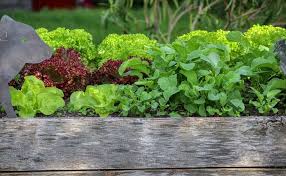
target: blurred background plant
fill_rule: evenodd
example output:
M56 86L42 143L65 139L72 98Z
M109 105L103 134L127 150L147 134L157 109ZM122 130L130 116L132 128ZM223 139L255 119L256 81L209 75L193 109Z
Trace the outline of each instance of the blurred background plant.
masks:
M102 18L101 16L102 24L106 29L109 22L117 25L125 34L130 32L129 28L131 27L129 26L135 26L136 28L137 21L135 16L131 13L130 9L132 8L133 4L133 0L108 0L109 8L104 12Z
M285 15L286 6L283 0L277 0L273 1L269 0L194 0L143 0L143 7L145 28L151 38L154 38L162 42L170 42L177 35L174 31L177 26L181 28L180 24L185 24L185 30L192 31L198 29L203 29L211 31L219 29L232 30L232 29L239 30L244 30L257 23L262 24L271 24L281 26L286 26ZM103 21L110 21L122 28L124 28L124 33L129 33L130 26L137 26L138 21L143 20L133 16L130 10L136 8L133 0L110 0L109 2L110 6L103 19ZM181 21L185 21L185 23L180 23Z
M0 4L0 15L7 14L18 20L31 25L36 28L43 27L52 30L58 27L63 27L71 29L82 28L91 33L96 44L100 43L106 35L113 33L142 33L161 42L169 42L174 40L176 36L198 29L210 31L216 31L217 29L236 30L240 30L244 31L254 24L271 24L275 26L286 27L286 3L282 0L80 0L24 0L20 3L31 1L34 8L19 9L10 8L1 1ZM35 2L41 2L41 8L34 5ZM12 3L17 0L11 0L6 3ZM56 9L67 7L70 9ZM32 12L31 9L37 10Z

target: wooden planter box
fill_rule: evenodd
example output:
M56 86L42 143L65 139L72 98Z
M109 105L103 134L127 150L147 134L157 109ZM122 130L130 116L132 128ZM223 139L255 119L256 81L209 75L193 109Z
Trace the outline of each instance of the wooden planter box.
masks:
M21 175L62 175L66 176L75 175L125 176L130 175L146 176L157 175L178 175L182 176L189 175L275 175L286 175L286 126L279 122L266 123L272 117L245 117L241 118L187 118L179 120L167 118L148 119L132 118L108 118L104 119L94 118L39 118L27 120L11 119L0 119L0 175L10 176ZM285 123L286 117L280 117Z

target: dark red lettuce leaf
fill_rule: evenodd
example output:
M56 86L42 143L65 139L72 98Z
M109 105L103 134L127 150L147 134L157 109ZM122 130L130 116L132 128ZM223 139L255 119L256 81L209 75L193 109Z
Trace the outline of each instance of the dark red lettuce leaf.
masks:
M123 76L123 77L119 75L118 70L123 61L117 60L109 60L103 64L97 71L92 74L91 79L91 83L96 84L103 84L107 83L118 84L132 84L138 80L138 77L134 76Z
M51 58L44 61L38 64L26 64L20 73L21 79L26 76L30 75L34 75L45 83L45 86L51 87L54 86L64 91L65 97L69 97L71 93L78 90L84 90L89 83L89 77L91 74L89 70L81 61L80 55L76 50L70 49L58 48Z

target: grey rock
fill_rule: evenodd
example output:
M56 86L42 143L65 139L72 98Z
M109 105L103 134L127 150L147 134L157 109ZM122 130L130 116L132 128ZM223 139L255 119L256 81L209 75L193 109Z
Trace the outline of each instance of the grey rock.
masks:
M51 49L43 42L32 27L28 25L18 22L6 15L1 18L0 25L0 101L7 114L8 117L16 117L16 114L11 104L11 100L9 92L9 88L8 84L20 71L26 63L37 63L41 62L45 59L50 58L52 53Z
M276 43L275 48L275 52L276 52L278 57L280 60L280 67L284 74L286 75L286 44L285 40L280 40Z

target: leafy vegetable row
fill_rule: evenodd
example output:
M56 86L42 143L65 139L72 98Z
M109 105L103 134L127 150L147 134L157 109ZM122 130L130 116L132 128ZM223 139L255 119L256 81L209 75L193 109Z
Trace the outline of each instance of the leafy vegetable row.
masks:
M215 32L195 31L179 36L172 44L160 44L141 34L118 35L114 34L108 36L97 48L93 45L90 35L82 30L69 30L60 28L50 32L44 29L39 29L38 33L49 45L55 48L55 53L52 58L37 65L26 65L20 76L20 80L10 84L22 90L17 90L11 87L12 103L17 107L20 117L35 116L36 112L51 115L58 109L64 107L64 99L68 102L66 108L71 112L79 112L85 114L89 112L105 117L114 114L121 116L235 116L257 114L285 114L286 100L286 78L281 72L274 48L275 42L280 39L286 39L286 30L278 27L256 25L244 33L237 31L224 31L220 30ZM41 93L50 86L57 86L46 94ZM47 104L40 103L45 99L47 95ZM34 75L43 82L27 75ZM15 101L20 97L22 101Z

